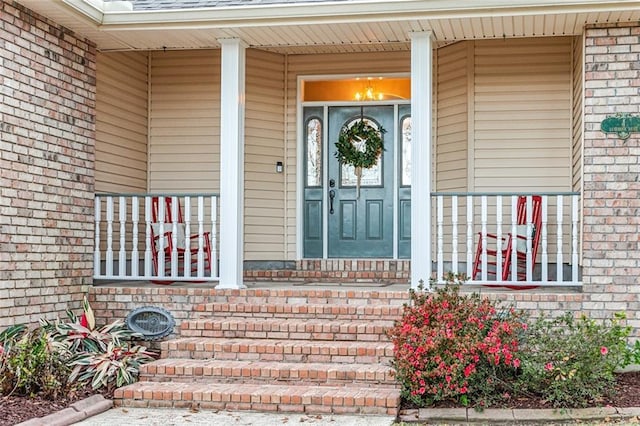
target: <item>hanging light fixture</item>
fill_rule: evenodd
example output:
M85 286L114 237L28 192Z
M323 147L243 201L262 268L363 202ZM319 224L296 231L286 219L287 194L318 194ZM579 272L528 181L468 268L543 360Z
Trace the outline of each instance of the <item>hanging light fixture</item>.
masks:
M354 96L355 100L360 101L370 101L383 100L385 95L381 92L376 92L375 88L371 82L372 78L368 76L366 86L363 87L363 90L356 92ZM381 76L379 79L382 80Z

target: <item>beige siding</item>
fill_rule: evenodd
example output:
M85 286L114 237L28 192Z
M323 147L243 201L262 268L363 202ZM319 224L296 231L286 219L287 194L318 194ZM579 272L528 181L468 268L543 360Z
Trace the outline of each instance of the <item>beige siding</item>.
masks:
M468 43L457 43L438 50L436 82L437 88L437 126L435 148L435 157L437 173L435 179L435 187L437 191L465 191L467 186L467 149L468 127L468 71L467 67L468 57Z
M200 50L198 51L182 51L152 52L151 57L151 94L149 160L149 189L153 192L219 192L220 56L220 50Z
M286 240L286 259L291 260L296 258L296 173L297 149L297 76L342 74L366 76L368 74L393 73L408 73L410 69L410 52L377 52L373 53L306 55L291 55L287 57L286 104L286 156L285 160L286 184L286 220L285 224Z
M434 156L435 184L435 190L442 192L467 192L468 170L468 110L470 99L468 87L472 72L469 68L469 61L472 57L473 44L469 42L462 42L439 48L437 52L436 78L434 79L436 90L436 132ZM450 253L452 249L451 244L452 232L450 227L446 227L444 237L444 251ZM444 217L451 218L452 210L451 205L447 199L443 211ZM432 253L436 253L437 237L432 237ZM459 211L465 211L465 198L460 198ZM464 250L464 239L460 239L458 251ZM435 205L432 210L434 215L436 211Z
M572 39L568 37L521 39L482 41L475 42L474 109L473 183L474 191L529 192L566 191L571 190L572 136ZM549 201L548 244L549 253L556 253L555 239L556 231L555 217L556 200L552 197ZM570 211L565 201L563 222L568 224ZM505 222L509 216L510 200L506 200ZM568 242L565 238L564 251L568 253Z
M148 58L146 53L132 52L120 52L116 53L97 53L96 105L95 192L145 192L147 188L147 135L148 105L148 82L147 78Z
M474 125L474 191L567 191L571 182L571 37L560 38L548 38L497 40L476 42L475 56Z
M573 115L573 124L572 129L573 133L572 164L572 191L581 191L582 156L583 118L583 66L584 62L583 51L583 40L582 36L576 36L573 40L573 107L572 111Z
M284 160L284 55L249 49L247 53L245 153L245 260L283 260L285 255L284 245L285 175L275 173L276 162Z

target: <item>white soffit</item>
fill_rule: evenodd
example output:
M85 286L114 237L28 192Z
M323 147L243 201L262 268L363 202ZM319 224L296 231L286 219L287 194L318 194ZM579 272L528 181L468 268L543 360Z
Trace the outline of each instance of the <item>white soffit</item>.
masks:
M102 0L18 0L25 6L82 35L95 42L100 50L218 48L220 38L241 38L251 47L291 53L358 52L409 49L409 32L431 30L437 42L447 43L459 40L572 35L580 34L585 24L600 24L640 21L640 2L634 1L605 2L588 0L535 2L522 0L462 1L442 0L355 1L316 3L311 5L289 4L155 11L127 11L126 2L101 10Z

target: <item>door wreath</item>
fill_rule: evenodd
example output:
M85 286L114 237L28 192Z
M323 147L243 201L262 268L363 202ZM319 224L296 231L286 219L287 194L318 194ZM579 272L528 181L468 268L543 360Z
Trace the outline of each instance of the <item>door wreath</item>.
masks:
M377 130L362 118L351 126L345 125L341 130L338 141L335 145L337 149L335 155L339 163L353 166L357 180L356 188L358 199L360 194L360 183L362 175L362 169L368 169L376 165L379 157L384 149L382 135L387 131L380 126Z

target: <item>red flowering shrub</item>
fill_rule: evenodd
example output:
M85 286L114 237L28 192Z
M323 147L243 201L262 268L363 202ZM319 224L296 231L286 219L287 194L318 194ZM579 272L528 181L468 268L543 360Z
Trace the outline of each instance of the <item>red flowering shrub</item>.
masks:
M402 318L389 332L389 336L394 345L394 366L397 378L402 385L403 397L419 406L428 406L438 401L451 400L467 405L483 407L500 398L508 398L516 371L520 364L518 336L526 326L521 315L512 309L499 310L496 303L475 294L463 295L459 293L459 277L449 275L447 285L432 292L411 291L411 304L405 306Z

